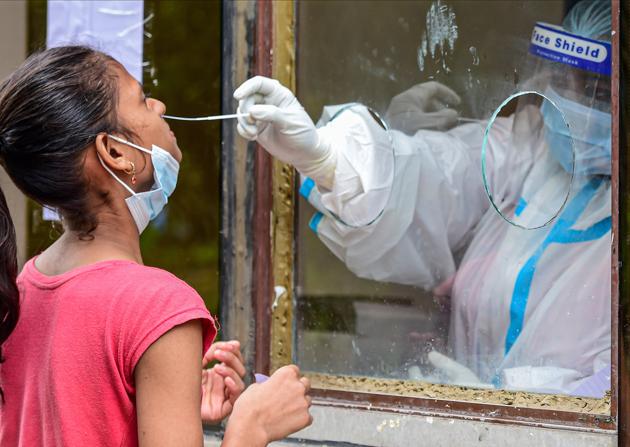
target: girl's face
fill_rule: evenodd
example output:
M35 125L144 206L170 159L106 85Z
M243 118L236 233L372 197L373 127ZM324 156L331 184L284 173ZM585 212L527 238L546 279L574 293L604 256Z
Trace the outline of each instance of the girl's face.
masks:
M122 66L116 65L114 69L117 75L118 93L118 102L116 111L119 123L133 133L133 142L152 151L152 145L156 145L167 151L179 162L183 159L175 136L162 116L166 111L165 104L156 99L146 97L139 82L128 73ZM110 140L112 145L124 152L136 167L139 190L148 189L153 185L153 168L150 156L138 150L114 141ZM121 138L128 139L123 135L116 135Z

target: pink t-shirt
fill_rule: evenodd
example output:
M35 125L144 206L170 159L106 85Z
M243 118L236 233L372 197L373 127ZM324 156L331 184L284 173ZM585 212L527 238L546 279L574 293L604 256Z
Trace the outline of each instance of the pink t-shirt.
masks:
M162 335L175 326L191 320L201 319L204 327L204 353L216 336L214 321L195 290L168 272L127 261L106 261L79 268L57 276L45 276L37 270L32 259L25 266L18 279L21 303L20 316L16 329L1 349L6 361L0 365L0 378L6 401L0 408L0 446L134 446L138 445L135 403L134 368L145 350Z

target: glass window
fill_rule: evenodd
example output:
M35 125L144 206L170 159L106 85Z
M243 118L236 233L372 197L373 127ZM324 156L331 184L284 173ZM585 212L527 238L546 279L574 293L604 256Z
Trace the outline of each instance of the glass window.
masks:
M611 347L611 250L610 13L607 1L586 7L567 1L435 1L405 2L300 2L298 8L297 96L313 118L343 131L347 140L337 148L344 159L332 190L320 188L308 179L301 179L298 209L295 361L311 374L317 387L498 403L548 407L545 394L562 395L550 407L563 410L608 414L610 401ZM323 106L360 102L381 116L389 130L384 130L357 105L340 112ZM391 152L375 150L389 139ZM532 91L509 99L511 94Z

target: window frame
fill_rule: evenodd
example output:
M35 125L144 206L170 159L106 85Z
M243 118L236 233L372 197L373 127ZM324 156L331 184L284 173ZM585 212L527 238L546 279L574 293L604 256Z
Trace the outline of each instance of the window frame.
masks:
M222 272L223 319L231 323L225 328L227 333L244 336L249 342L248 361L255 371L268 373L291 361L296 326L293 320L294 292L295 251L296 201L296 177L292 168L273 159L253 143L249 143L250 173L253 164L253 181L246 187L251 199L244 213L249 230L244 240L248 246L245 257L239 257L236 247L240 241L228 240L234 226L233 222L223 230L224 258L233 270L240 260L245 260L251 279L245 295L234 297L236 287L229 268ZM630 186L625 184L625 172L630 172L625 152L620 154L620 39L625 39L620 30L620 16L629 16L619 0L612 0L613 15L612 136L612 236L611 305L612 366L610 415L602 415L461 401L322 389L312 389L314 403L319 406L363 410L379 410L407 415L444 416L457 419L541 427L559 427L598 432L618 433L620 445L630 445L630 422L621 417L630 415L630 324L621 324L619 320L630 323L629 304L630 281L621 276L619 259L629 259L630 243L623 238L630 220L621 222L619 217L630 212ZM255 15L246 21L250 40L247 55L247 77L257 74L274 77L295 91L295 66L298 53L296 11L300 2L273 2L269 0L259 0L252 6ZM224 75L224 109L231 109L231 92L244 72L234 70L237 54L232 53ZM231 164L235 149L234 130L230 123L224 123L224 161ZM238 313L234 301L239 303L240 313L246 306L254 328L235 330ZM234 212L235 198L225 196L234 185L224 169L224 212ZM224 9L233 9L225 14L224 22L239 21L238 6L228 6L230 0L224 0ZM620 190L629 198L620 201ZM225 140L226 131L231 136Z

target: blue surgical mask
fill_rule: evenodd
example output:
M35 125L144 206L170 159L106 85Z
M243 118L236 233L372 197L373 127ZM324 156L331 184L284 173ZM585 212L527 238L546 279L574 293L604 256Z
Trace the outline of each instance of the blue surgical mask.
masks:
M545 95L561 110L565 117L566 123L553 105L544 100L541 108L541 112L546 129L545 137L551 153L567 172L571 172L573 165L572 139L575 152L575 175L611 175L611 114L594 109L562 97L551 88L547 88Z
M154 184L149 191L141 192L137 193L113 173L105 164L99 156L99 159L104 168L126 189L132 194L125 200L127 205L140 233L142 233L147 226L149 222L157 217L167 203L169 198L175 189L179 170L179 163L173 158L171 154L156 145L152 145L152 151L117 137L110 135L108 136L114 140L132 147L143 152L150 154L154 170Z

